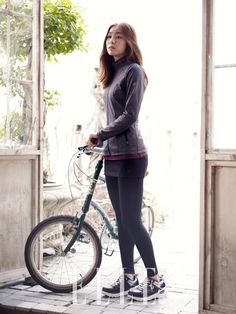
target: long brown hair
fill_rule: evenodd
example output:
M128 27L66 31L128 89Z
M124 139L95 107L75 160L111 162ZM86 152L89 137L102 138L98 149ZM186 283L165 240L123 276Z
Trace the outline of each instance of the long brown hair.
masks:
M115 23L117 24L112 24L108 29L104 40L103 45L102 51L100 56L99 79L101 82L104 88L106 88L110 83L113 77L114 71L112 64L114 61L113 57L111 56L107 53L106 44L107 36L113 26L119 26L120 33L121 32L125 37L126 42L126 46L127 46L125 55L127 60L138 64L142 66L143 61L142 60L142 55L139 46L138 46L136 33L133 27L127 23ZM146 76L146 80L147 82L147 78Z

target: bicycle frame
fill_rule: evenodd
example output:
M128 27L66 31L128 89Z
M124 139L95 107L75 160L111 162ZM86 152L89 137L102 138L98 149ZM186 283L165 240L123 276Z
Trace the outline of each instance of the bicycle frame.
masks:
M112 238L117 240L118 239L118 235L114 230L114 228L112 224L111 223L110 219L106 213L104 211L98 204L93 201L91 201L91 206L93 206L93 208L97 211L98 211L102 218L112 237Z
M68 253L75 242L79 237L86 215L89 210L89 208L96 186L101 170L103 166L103 158L101 157L98 161L95 167L95 170L90 184L89 187L84 203L82 207L82 213L80 217L75 216L75 220L77 225L76 227L76 231L72 238L64 250L64 254L66 255Z

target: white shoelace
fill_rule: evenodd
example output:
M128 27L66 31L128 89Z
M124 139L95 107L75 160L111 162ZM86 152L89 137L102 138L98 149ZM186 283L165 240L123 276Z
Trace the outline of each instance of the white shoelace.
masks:
M152 280L148 279L150 278L145 278L145 280L140 284L139 284L137 288L141 290L145 290L143 289L151 285L152 287Z

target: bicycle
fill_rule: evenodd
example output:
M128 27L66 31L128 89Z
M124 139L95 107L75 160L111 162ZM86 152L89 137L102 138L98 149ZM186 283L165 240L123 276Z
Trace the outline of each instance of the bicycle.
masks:
M43 287L54 292L67 293L75 289L79 289L87 285L95 276L102 262L102 250L105 249L105 254L110 256L114 253L109 250L110 241L118 241L118 234L115 221L110 219L103 209L95 202L92 199L103 165L103 159L101 156L96 164L81 211L80 215L78 211L73 215L59 215L46 218L33 228L26 241L24 254L26 266L30 274L35 281ZM91 206L99 213L104 223L100 237L91 225L85 219L89 211ZM154 226L154 213L152 207L144 203L142 211L146 227L151 237ZM101 153L102 149L96 148L92 149L86 146L78 147L77 157L80 158L82 154ZM135 258L136 263L140 258L139 256Z

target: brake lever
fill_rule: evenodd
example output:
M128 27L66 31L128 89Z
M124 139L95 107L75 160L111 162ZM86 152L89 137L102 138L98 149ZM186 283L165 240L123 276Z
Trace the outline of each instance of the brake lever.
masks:
M79 155L76 157L79 158L81 153L85 153L87 155L92 155L93 153L87 145L79 147L78 146L78 150L82 152L80 153L79 151Z

